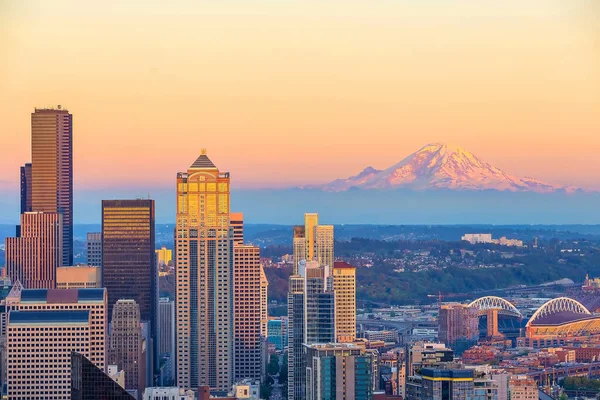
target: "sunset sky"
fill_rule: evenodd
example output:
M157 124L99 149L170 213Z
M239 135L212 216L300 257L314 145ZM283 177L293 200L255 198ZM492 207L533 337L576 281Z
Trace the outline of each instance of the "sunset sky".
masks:
M447 142L462 146L509 173L600 190L600 2L595 0L485 1L424 0L364 1L149 1L108 2L0 0L0 190L15 193L18 187L18 166L30 160L30 115L34 107L61 104L74 114L75 186L80 188L139 187L168 187L174 185L176 171L186 170L203 148L220 168L231 171L235 187L277 187L323 182L354 174L367 166L388 167L428 142Z

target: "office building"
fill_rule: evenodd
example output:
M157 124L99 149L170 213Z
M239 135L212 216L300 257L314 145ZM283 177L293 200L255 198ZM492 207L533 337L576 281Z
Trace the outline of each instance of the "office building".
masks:
M376 363L373 358L373 354L358 346L351 344L314 344L305 346L306 354L306 400L340 399L371 400L373 395L373 369Z
M31 177L31 163L26 163L24 166L20 167L20 195L21 207L20 205L21 214L32 211L31 196L32 192L31 185L32 178Z
M125 388L128 390L135 390L139 393L143 393L146 385L146 370L147 364L143 350L141 320L139 306L134 300L124 299L119 299L114 306L111 323L111 329L109 338L108 357L109 364L116 365L124 371L125 377Z
M5 239L5 261L6 275L14 282L18 280L25 288L54 288L56 284L56 269L62 265L63 256L62 237L62 225L63 215L55 213L29 212L21 215L20 236Z
M406 349L406 377L414 376L419 369L426 367L432 367L451 362L454 360L454 354L453 350L448 348L441 343L417 342Z
M261 376L261 299L260 248L249 245L235 245L234 250L234 360L234 381L246 379L260 380Z
M87 264L91 266L95 266L102 267L102 232L91 232L87 234L86 248L87 258Z
M293 240L294 264L293 274L297 274L300 261L317 261L320 266L326 266L333 267L334 257L334 229L332 225L318 225L318 213L306 213L304 216L304 226L295 226L293 231L294 235Z
M159 313L158 317L159 335L159 350L158 355L161 356L168 353L173 358L175 351L175 311L174 302L168 298L159 298Z
M64 397L65 399L78 400L137 400L127 392L119 383L114 380L101 369L96 366L82 354L77 352L72 352L70 363L70 397Z
M397 330L384 330L378 331L368 330L363 332L364 338L370 341L381 341L389 343L399 343L399 334Z
M138 200L102 200L102 278L103 286L108 290L108 305L109 319L112 319L112 309L119 299L133 299L139 307L142 321L150 321L152 330L151 335L156 338L157 325L156 320L158 301L158 276L155 260L155 209L154 200Z
M451 304L443 304L440 306L438 320L438 335L440 342L452 347L459 341L464 341L470 344L475 344L479 336L479 328L478 309L470 307L464 304L455 303Z
M315 255L313 259L314 260L318 261L320 266L328 266L332 268L334 264L334 229L333 225L318 225L314 228L315 232L315 238L314 247Z
M539 391L538 386L534 379L529 377L526 375L516 375L510 377L509 384L509 396L511 400L528 400L537 399L539 395Z
M263 338L268 338L268 289L269 283L265 273L262 265L260 265L260 333Z
M168 266L171 262L172 264L172 253L173 253L171 249L168 249L164 246L161 247L163 248L155 250L157 263L159 267L164 266Z
M474 393L474 374L473 370L467 369L453 369L431 368L422 368L420 375L422 378L422 400L444 400L448 399L457 400L472 400Z
M317 253L315 248L316 238L316 234L315 229L318 225L318 213L305 213L304 217L305 239L305 248L306 250L304 260L309 261L316 261L316 255Z
M184 172L177 173L177 203L175 249L176 271L177 353L176 357L177 375L177 386L192 389L207 385L212 389L229 390L233 382L233 238L230 232L230 175L219 171L203 150L197 160Z
M306 254L306 249L305 226L294 226L293 231L293 260L294 262L292 275L298 275L298 270L299 262L307 259Z
M280 351L284 350L287 346L287 330L286 319L282 318L274 318L268 320L268 342L274 345L276 350Z
M38 212L62 214L62 256L61 265L73 265L73 165L72 142L72 116L68 111L58 106L57 108L43 109L36 109L31 115L31 211Z
M13 400L56 399L70 399L70 374L71 352L75 351L88 357L92 352L92 318L90 310L66 310L22 311L13 310L8 313L7 334L7 380L8 398Z
M244 245L244 214L240 212L231 212L230 215L230 225L233 231L233 237L235 245Z
M332 278L333 280L333 289L335 293L336 333L338 342L353 342L356 338L356 268L345 262L334 262Z
M289 279L289 289L287 298L288 318L287 332L288 342L288 400L301 400L305 398L305 388L306 373L303 362L304 352L303 344L305 336L304 289L304 280L302 276L298 275L291 275Z
M80 288L101 288L101 271L100 267L96 266L79 265L77 266L57 267L56 271L56 289L67 289L71 288L75 289Z
M6 312L16 311L90 311L90 351L86 356L99 368L104 370L106 365L106 340L108 332L108 325L106 313L107 303L107 294L105 288L95 289L19 289L14 286L6 300Z
M195 400L196 398L195 394L192 390L188 390L176 387L147 387L143 394L143 400Z

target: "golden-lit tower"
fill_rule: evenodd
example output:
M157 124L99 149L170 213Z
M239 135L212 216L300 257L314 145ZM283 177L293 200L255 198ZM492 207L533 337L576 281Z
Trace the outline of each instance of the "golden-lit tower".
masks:
M315 249L316 229L315 229L318 225L318 213L305 213L304 218L305 231L306 251L306 260L311 261L315 260Z
M176 285L177 341L176 361L177 367L177 386L193 389L206 385L219 390L229 390L233 382L232 370L233 314L233 236L230 232L230 175L219 170L206 155L206 151L202 150L201 154L188 170L177 174L177 204L175 246Z

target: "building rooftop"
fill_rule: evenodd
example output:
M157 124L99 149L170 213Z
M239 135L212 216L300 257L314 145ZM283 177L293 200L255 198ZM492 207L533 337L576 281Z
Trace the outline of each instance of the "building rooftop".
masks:
M206 151L204 148L201 152L201 154L196 160L190 167L190 169L218 169L206 155Z
M38 325L43 324L54 324L77 323L88 323L90 310L60 310L38 311L16 311L14 310L9 312L8 325L34 324Z
M348 263L344 261L335 261L334 264L334 268L349 268L354 269L357 268Z
M77 303L104 302L105 290L104 288L81 288L79 289L23 289L21 293L21 303L33 303L54 304Z

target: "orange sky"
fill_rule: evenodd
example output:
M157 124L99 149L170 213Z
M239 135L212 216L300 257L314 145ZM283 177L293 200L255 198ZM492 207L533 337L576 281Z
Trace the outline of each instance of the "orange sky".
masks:
M0 1L0 187L18 187L18 166L29 159L30 114L35 106L62 104L74 114L75 184L80 187L107 187L115 185L173 186L176 172L187 168L204 146L217 166L230 171L236 187L282 186L322 182L354 174L368 165L386 168L428 142L452 142L509 172L557 183L600 189L600 3L595 0L467 1L282 1L164 2L63 2Z

